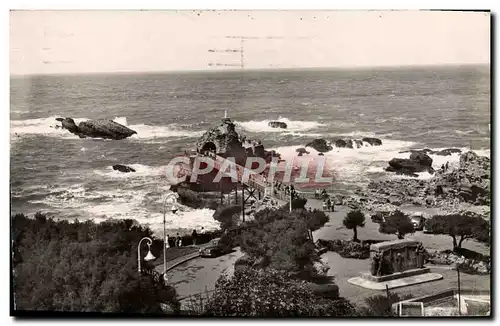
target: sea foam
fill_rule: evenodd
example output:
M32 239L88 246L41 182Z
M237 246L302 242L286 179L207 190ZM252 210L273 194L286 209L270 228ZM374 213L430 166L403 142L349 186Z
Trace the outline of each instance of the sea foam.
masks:
M47 136L74 139L80 138L66 130L61 128L61 123L55 120L58 116L51 116L51 117L35 119L21 120L14 120L10 122L10 131L11 137L29 135L43 135ZM142 124L128 125L126 117L117 117L112 120L134 130L138 133L129 138L134 139L151 139L162 138L185 137L198 137L202 135L203 131L193 131L188 127L179 125L174 123L164 126L157 126ZM86 118L74 118L76 124L90 119Z

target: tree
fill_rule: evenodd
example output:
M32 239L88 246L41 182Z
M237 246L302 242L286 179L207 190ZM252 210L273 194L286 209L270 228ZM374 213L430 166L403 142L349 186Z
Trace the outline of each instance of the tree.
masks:
M364 227L365 225L365 217L363 213L359 210L352 210L347 213L347 214L343 221L343 225L348 229L352 229L353 231L353 241L358 241L357 236L357 227Z
M426 221L426 226L432 233L441 234L445 234L451 236L453 240L453 251L460 249L464 240L473 239L477 239L483 241L489 239L489 223L484 219L481 216L470 213L464 214L436 215Z
M214 213L213 218L221 223L221 229L228 229L233 227L237 224L241 211L241 205L225 205L223 206L219 206Z
M151 272L140 275L137 271L137 243L143 236L151 236L151 230L137 225L131 220L107 221L96 225L92 221L72 223L65 221L57 221L37 213L34 220L20 214L12 217L13 249L14 253L13 266L13 290L16 310L45 311L136 313L146 313L163 314L161 303L167 303L173 311L179 311L180 306L174 289L164 285L162 278ZM153 255L158 256L160 249L152 247ZM148 270L148 265L144 264L144 269Z
M313 264L320 260L314 244L310 237L310 230L316 230L325 224L328 220L328 216L322 212L316 210L312 212L302 209L298 209L291 212L285 209L265 209L255 214L255 220L246 224L246 228L242 230L240 238L241 250L255 260L262 259L263 264L269 267L296 273L307 271L313 272Z
M264 317L335 316L348 316L354 314L354 306L344 299L327 299L315 296L305 282L298 282L289 278L286 272L270 269L257 270L246 268L236 272L232 278L223 275L217 280L212 298L207 305L206 315L213 316Z
M387 234L397 234L398 239L403 239L406 234L413 234L415 231L414 226L411 220L408 215L399 210L396 210L389 215L384 222L380 224L379 232Z

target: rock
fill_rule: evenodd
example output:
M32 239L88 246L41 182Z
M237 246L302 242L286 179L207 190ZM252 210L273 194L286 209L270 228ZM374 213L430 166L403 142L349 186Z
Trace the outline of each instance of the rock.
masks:
M347 147L347 144L345 140L341 139L336 139L334 142L335 146L338 148L343 148Z
M268 127L269 126L273 128L280 128L285 129L287 128L287 124L285 122L277 121L271 121L268 123Z
M422 166L431 167L432 165L433 160L427 154L419 152L412 152L410 156L410 160L417 162Z
M385 171L392 172L397 172L398 174L407 175L415 177L415 172L422 172L427 171L431 173L435 173L432 167L432 159L426 154L422 152L412 152L409 159L394 158L389 161L389 166Z
M432 151L431 154L435 155L446 156L451 155L454 153L460 153L462 152L461 149L452 148L448 148L443 150L437 151Z
M354 144L356 144L356 147L359 148L363 147L363 141L361 140L354 140Z
M404 171L400 173L411 173L427 171L428 167L420 165L418 162L408 159L394 158L389 161L390 168L385 170L389 172Z
M369 143L372 146L380 146L382 145L382 141L380 139L376 138L369 137L365 137L361 139L363 140L361 141Z
M328 144L326 140L322 139L316 139L311 142L305 145L307 146L304 147L311 147L315 149L316 151L321 152L327 152L332 150L334 148Z
M117 164L112 166L113 170L114 170L126 173L132 172L136 172L136 170L130 167L125 165Z
M324 154L322 153L318 153L318 156L324 156Z
M298 152L300 157L302 154L309 154L309 152L304 148L297 148L296 150L297 154Z
M61 122L62 128L67 130L81 138L98 138L120 140L131 136L138 133L137 132L129 128L111 120L89 120L81 122L77 126L72 118L56 118L56 120Z

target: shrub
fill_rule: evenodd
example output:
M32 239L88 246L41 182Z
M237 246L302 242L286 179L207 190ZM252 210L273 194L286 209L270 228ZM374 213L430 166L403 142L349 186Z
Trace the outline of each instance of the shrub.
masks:
M385 295L377 295L369 297L365 299L365 304L368 306L358 309L358 313L363 316L393 316L392 308L392 304L402 301L411 299L413 297L411 294L407 295L400 295L396 293L389 293L389 298Z
M354 311L354 307L345 299L332 300L316 296L306 283L291 280L285 272L271 269L258 270L252 269L242 269L234 274L232 278L223 275L218 280L210 302L207 306L206 315L215 316L267 317L332 316L342 316L351 315Z

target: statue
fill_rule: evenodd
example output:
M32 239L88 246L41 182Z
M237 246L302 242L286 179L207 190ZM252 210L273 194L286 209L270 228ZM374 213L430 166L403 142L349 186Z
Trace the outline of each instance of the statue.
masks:
M416 249L416 267L419 268L423 268L424 266L425 253L425 249L422 244L419 244Z
M380 276L381 267L382 263L382 258L379 253L375 253L375 254L372 259L371 270L372 271L370 271L373 276Z

